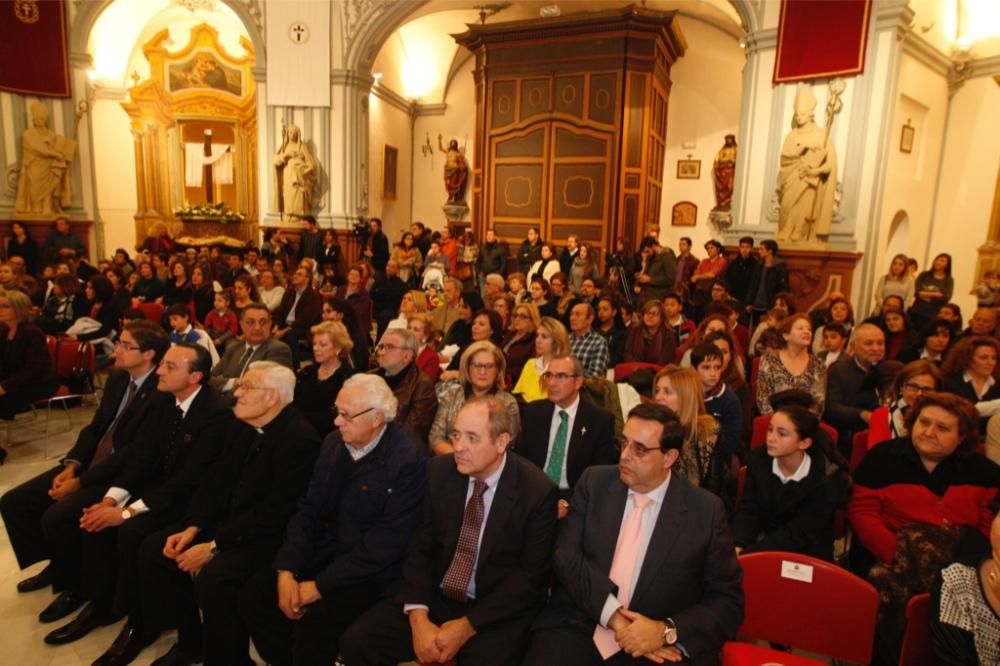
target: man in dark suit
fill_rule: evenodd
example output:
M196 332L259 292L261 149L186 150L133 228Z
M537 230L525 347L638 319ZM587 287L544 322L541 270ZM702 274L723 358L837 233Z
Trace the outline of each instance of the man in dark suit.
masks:
M125 326L115 346L115 369L108 377L102 398L91 422L80 431L75 445L57 466L7 492L0 500L0 508L18 564L23 568L49 558L51 563L41 573L18 583L18 591L25 592L41 589L51 584L59 596L40 615L41 622L53 622L71 613L83 603L80 594L79 561L74 555L80 548L80 531L76 527L83 509L101 499L121 468L127 450L134 440L135 434L149 414L156 395L157 380L153 374L169 343L165 332L158 324L144 320L134 320ZM59 524L69 524L69 530L55 529Z
M381 602L358 619L341 637L341 660L349 666L396 663L415 659L425 662L446 662L455 658L459 664L488 664L495 666L519 664L530 621L545 602L556 523L556 487L539 469L519 456L506 455L514 427L505 406L494 396L469 400L459 412L453 427L454 454L430 460L423 519L409 550L399 594Z
M618 466L594 466L584 472L571 499L569 516L561 524L554 560L557 583L548 607L532 626L531 644L524 665L539 666L560 663L582 666L603 664L643 664L679 661L695 664L715 664L724 641L733 637L743 618L742 576L722 502L716 496L689 484L683 474L671 474L685 437L678 418L664 406L643 404L631 410L620 440L621 452Z
M872 410L878 406L874 377L876 368L885 354L885 333L877 325L862 323L855 328L851 338L852 354L836 362L828 371L824 420L837 429L840 435L838 445L842 452L849 452L853 433L866 429L870 420Z
M105 666L128 664L165 629L178 628L178 641L163 659L169 664L249 664L249 637L237 614L237 600L241 586L254 574L272 561L301 492L305 489L319 446L319 436L292 404L296 378L289 368L268 361L253 362L235 391L234 415L238 419L226 433L223 453L194 496L182 522L169 525L145 538L138 549L137 590L119 590L119 598L129 618L112 647L97 660Z
M240 324L244 339L242 343L232 343L227 345L222 357L212 369L210 384L215 390L231 398L233 387L236 380L243 376L251 362L264 360L273 361L290 368L292 367L292 354L287 344L271 337L272 323L271 315L265 305L252 303L245 308L241 316Z
M417 525L426 482L426 462L412 433L394 419L398 403L383 379L365 373L349 378L336 398L337 429L326 438L308 489L288 527L286 538L271 567L261 571L243 589L240 596L240 613L261 656L271 664L333 664L338 654L340 634L362 613L371 607L400 576L408 545Z
M559 488L559 516L564 517L568 508L568 501L579 478L588 466L614 463L618 456L614 438L614 419L611 414L586 400L581 399L580 390L584 380L581 364L571 356L554 357L542 377L548 393L548 400L539 400L527 404L522 413L522 429L514 450L542 469Z
M567 242L566 246L562 251L559 258L560 270L566 277L570 276L574 261L579 256L579 243L578 236L574 234L570 234L567 238Z
M290 289L286 290L278 309L275 313L275 321L273 333L274 338L282 341L289 346L292 357L292 369L298 369L301 353L300 342L309 340L309 329L321 321L323 298L312 286L312 275L310 269L303 266L298 268L292 275Z
M75 641L99 626L110 624L122 614L116 610L116 588L119 595L135 594L138 545L147 535L181 518L192 495L217 457L223 443L223 435L232 421L232 413L224 401L206 383L211 362L208 350L198 345L176 343L167 350L157 371L159 390L164 393L156 407L157 411L136 435L135 447L101 500L84 509L77 526L66 525L59 528L83 530L81 551L73 556L79 558L81 570L81 592L87 603L74 621L47 634L44 642L56 645Z
M249 274L243 265L243 258L238 250L233 250L226 255L226 266L219 276L219 281L223 288L232 288L237 277Z

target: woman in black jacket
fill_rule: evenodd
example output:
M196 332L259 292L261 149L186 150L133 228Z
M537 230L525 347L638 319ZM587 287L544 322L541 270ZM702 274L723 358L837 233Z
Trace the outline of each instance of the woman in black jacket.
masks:
M738 553L768 551L786 551L800 553L827 560L833 560L833 516L836 506L836 495L828 478L827 461L819 446L813 446L819 431L819 420L812 412L802 406L788 405L777 409L769 424L766 445L757 447L747 456L746 484L733 521L732 530Z

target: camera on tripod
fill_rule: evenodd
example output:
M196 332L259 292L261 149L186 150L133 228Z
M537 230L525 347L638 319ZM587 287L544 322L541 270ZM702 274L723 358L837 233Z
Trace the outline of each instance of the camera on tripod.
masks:
M354 223L352 232L362 249L366 248L371 234L370 224L368 218L363 217L359 217L358 221Z

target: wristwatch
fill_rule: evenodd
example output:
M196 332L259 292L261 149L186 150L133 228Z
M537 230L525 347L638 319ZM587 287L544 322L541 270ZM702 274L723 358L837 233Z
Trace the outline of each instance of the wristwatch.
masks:
M669 618L664 620L664 630L662 636L663 647L673 646L678 640L677 628L673 620Z
M217 555L220 552L215 540L213 540L210 544L210 554L213 556Z
M121 515L123 520L129 520L133 515L133 510L129 507L125 507L122 511Z

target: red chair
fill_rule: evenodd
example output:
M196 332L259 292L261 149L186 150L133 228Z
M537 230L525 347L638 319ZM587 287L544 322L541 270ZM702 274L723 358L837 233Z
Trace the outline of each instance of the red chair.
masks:
M616 383L624 381L627 376L640 369L647 368L653 369L654 373L658 371L663 367L655 364L639 362L629 362L616 365L614 369L614 380Z
M868 429L854 433L852 439L851 454L849 464L850 470L853 474L866 454L868 449L868 438L869 434Z
M760 366L762 357L758 355L759 356L754 356L751 362L751 369L749 385L752 406L756 408L759 412L759 406L756 401L756 392Z
M748 470L747 466L744 465L739 468L737 480L737 490L736 495L735 508L738 509L745 487Z
M66 419L66 428L63 432L69 431L72 427L72 421L69 412L67 402L72 399L81 399L85 394L81 392L71 390L66 382L79 369L85 372L93 379L95 367L95 351L93 346L87 342L69 341L58 341L55 360L56 371L61 383L53 396L36 401L32 407L46 407L45 440L43 456L47 458L47 448L49 432L49 423L51 419L52 405L56 403L61 405Z
M56 356L58 345L58 337L51 335L46 335L46 342L51 363L55 367L57 360Z
M832 563L796 553L782 552L762 552L740 556L739 560L744 572L745 613L743 623L738 632L741 637L774 643L858 664L869 664L871 660L879 595L872 585ZM826 663L744 642L726 642L722 652L722 663L727 666L775 663L788 666Z
M907 621L907 625L904 635L899 666L934 666L935 662L933 647L930 635L930 593L923 593L911 597L907 604L905 612Z
M161 323L164 310L164 306L162 304L154 302L143 302L138 305L138 309L143 312L145 319L157 323Z

